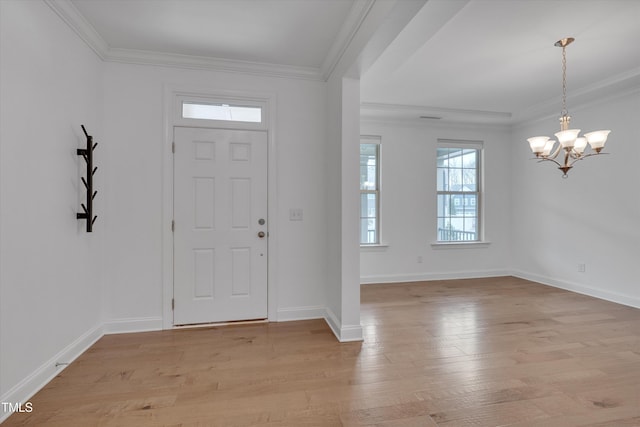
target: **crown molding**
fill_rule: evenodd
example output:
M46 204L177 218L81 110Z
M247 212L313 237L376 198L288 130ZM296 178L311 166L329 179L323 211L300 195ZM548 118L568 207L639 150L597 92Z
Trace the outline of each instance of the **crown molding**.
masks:
M109 50L109 46L99 33L95 29L91 23L80 13L70 0L43 0L96 54L100 59L104 61Z
M326 57L320 69L321 76L324 81L328 80L339 62L348 48L373 6L376 0L356 0L351 8Z
M209 70L241 73L265 76L302 79L318 81L327 81L329 77L342 57L363 23L376 0L356 0L334 42L320 68L314 67L304 67L236 60L221 58L127 49L111 48L89 21L85 18L70 0L43 0L96 54L102 61L109 62Z
M399 122L428 123L432 124L437 123L462 123L482 125L508 125L511 120L511 113L476 110L471 110L395 104L373 103L362 102L360 110L362 118L366 120L389 120Z
M439 124L445 125L449 123L517 128L535 122L558 116L560 101L556 99L551 99L515 113L457 109L422 106L361 102L361 117L363 121L395 124L435 126ZM590 106L608 102L635 93L640 93L640 67L611 77L574 91L573 95L568 98L568 104L572 107L570 111L577 111ZM420 115L428 117L421 119Z
M573 91L572 95L567 97L567 104L571 107L570 110L575 111L587 106L609 101L626 95L630 93L637 92L640 87L640 68L636 68L623 73L618 74ZM522 111L515 113L513 119L513 125L516 127L540 120L547 119L553 116L557 118L560 114L561 100L557 97L535 105L534 105Z
M226 59L222 58L168 53L127 49L120 49L110 48L105 56L105 61L109 62L181 68L192 69L201 69L225 72L231 72L274 77L304 79L322 81L322 77L319 69L311 67L302 67Z

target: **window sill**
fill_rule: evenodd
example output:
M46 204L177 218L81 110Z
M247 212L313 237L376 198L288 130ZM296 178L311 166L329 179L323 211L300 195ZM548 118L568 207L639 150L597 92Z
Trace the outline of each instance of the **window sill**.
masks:
M369 244L367 245L360 245L360 248L361 252L373 252L386 251L390 245L386 244Z
M432 249L440 250L441 249L474 249L487 248L492 243L489 241L481 241L477 242L435 242L431 243Z

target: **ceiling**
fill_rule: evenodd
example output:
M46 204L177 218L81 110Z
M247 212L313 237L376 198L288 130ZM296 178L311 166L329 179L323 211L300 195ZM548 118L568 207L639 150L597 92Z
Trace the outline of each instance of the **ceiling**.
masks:
M575 41L566 48L568 105L580 95L585 99L589 94L600 95L601 86L640 87L640 0L453 0L430 0L362 78L362 102L375 104L369 109L375 112L376 103L404 105L394 111L400 115L454 117L478 122L511 123L534 116L552 107L560 114L562 89L562 50L553 44L564 37L574 37ZM413 109L405 106L421 106Z
M563 37L575 37L576 41L567 48L567 74L569 101L601 93L604 87L615 87L618 91L640 84L640 0L429 0L362 77L361 94L364 115L401 118L438 117L446 120L491 123L513 123L554 107L560 108L561 82L561 50L552 45ZM321 71L315 74L326 78L347 43L366 15L368 0L130 0L126 1L72 0L72 4L113 55L116 51L129 57L159 54L217 60Z
M352 0L143 0L114 1L94 0L72 0L73 5L79 10L111 48L158 52L303 67L321 67L353 4Z

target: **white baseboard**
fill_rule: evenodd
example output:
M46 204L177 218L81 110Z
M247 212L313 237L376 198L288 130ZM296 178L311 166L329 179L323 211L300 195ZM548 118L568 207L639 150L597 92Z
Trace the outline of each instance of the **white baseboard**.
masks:
M340 330L340 335L339 342L355 342L364 340L363 335L363 331L362 327L359 323L358 325L343 325Z
M324 318L330 328L335 336L340 342L340 326L341 322L340 321L330 308L325 308Z
M1 402L21 403L24 405L35 394L78 357L82 354L98 340L103 336L103 325L99 325L86 332L42 365L0 397ZM13 413L5 412L3 408L0 408L0 424ZM63 364L55 366L59 363Z
M277 321L280 322L301 320L316 319L320 319L324 318L325 312L325 308L322 306L304 306L302 307L295 307L278 309L277 314Z
M141 332L163 330L163 319L159 317L115 319L99 325L88 331L42 365L27 377L0 397L1 402L24 403L47 384L69 364L83 353L103 336L109 334ZM324 318L334 334L340 342L359 341L363 339L362 327L358 325L343 325L331 310L321 306L312 306L281 309L278 312L278 321L289 321ZM11 413L0 410L0 423L9 417ZM56 363L65 363L57 367Z
M507 276L512 274L507 270L477 270L475 271L463 271L455 272L433 273L413 273L405 274L383 275L377 275L361 276L360 279L361 284L390 283L415 282L420 281L448 280L460 279L494 277Z
M114 319L104 323L104 334L132 333L137 332L158 331L163 329L163 321L162 317L147 317L145 318L136 318Z
M337 317L330 308L326 308L324 318L327 323L339 342L345 342L362 341L363 339L362 325L342 325L341 321Z
M640 298L635 297L605 290L591 287L573 282L561 280L523 271L516 270L511 272L513 276L566 290L605 300L629 306L636 308L640 308Z

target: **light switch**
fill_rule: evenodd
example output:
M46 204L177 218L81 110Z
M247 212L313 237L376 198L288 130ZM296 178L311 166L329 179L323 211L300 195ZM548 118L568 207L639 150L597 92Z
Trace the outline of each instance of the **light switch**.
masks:
M290 208L289 212L290 216L289 217L290 221L302 221L303 219L303 209L301 208Z

